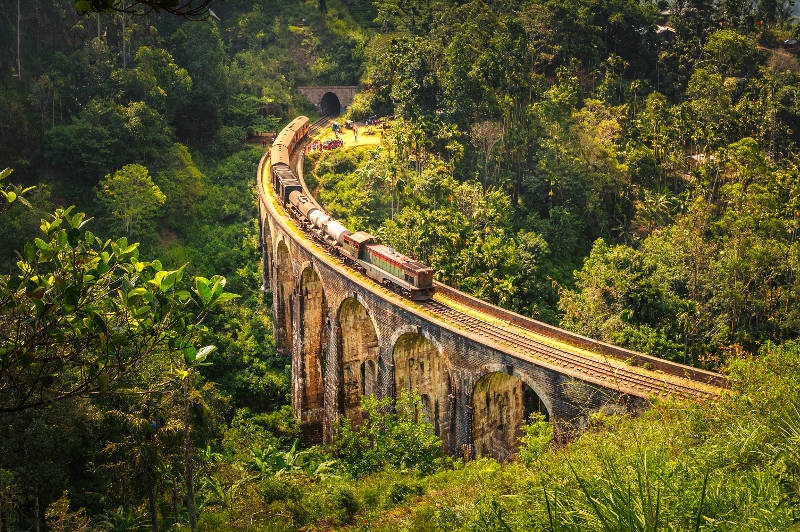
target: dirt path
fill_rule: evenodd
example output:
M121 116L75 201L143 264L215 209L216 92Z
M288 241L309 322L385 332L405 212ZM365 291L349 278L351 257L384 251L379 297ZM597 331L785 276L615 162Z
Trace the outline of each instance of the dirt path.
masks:
M345 149L357 146L361 146L376 145L380 144L382 129L379 127L371 127L360 125L358 128L357 140L354 140L353 130L343 129L339 136L343 141L344 145L341 147ZM321 142L336 137L330 127L327 128L314 138ZM372 129L374 133L370 135L366 134L368 129Z

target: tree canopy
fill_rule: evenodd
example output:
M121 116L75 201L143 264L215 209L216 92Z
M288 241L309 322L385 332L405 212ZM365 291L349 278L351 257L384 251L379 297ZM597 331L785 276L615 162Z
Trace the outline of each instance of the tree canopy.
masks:
M149 10L157 12L163 11L170 14L190 18L206 18L209 14L209 8L214 0L74 0L75 8L81 12L103 12L107 11L131 14L141 14Z

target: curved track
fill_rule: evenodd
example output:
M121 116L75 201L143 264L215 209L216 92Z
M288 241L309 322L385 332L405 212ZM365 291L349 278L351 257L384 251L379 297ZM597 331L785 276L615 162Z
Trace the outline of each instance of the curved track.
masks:
M452 322L471 332L526 356L547 362L552 365L570 370L570 374L578 374L586 376L588 380L609 387L632 392L636 395L646 394L665 395L674 395L686 398L715 399L719 394L712 391L713 387L692 385L688 385L654 376L603 360L598 360L568 351L540 342L509 329L491 323L435 300L430 300L421 305L444 320Z
M627 365L624 361L593 353L588 354L585 348L564 349L532 338L533 334L543 334L533 329L511 324L486 312L485 308L473 307L461 301L449 306L447 296L413 304L436 319L499 346L509 354L539 361L550 366L562 369L565 374L610 389L645 398L671 395L683 398L705 400L719 398L721 387L691 377L687 370L682 377L680 371L692 369L675 363L672 371L653 371L640 367ZM292 165L305 190L301 156L310 136L328 124L333 117L324 117L312 125L306 140L302 141L292 156ZM332 260L342 264L342 259L326 250ZM300 227L310 239L314 240L308 229ZM353 271L356 276L367 278ZM455 307L465 307L464 311Z

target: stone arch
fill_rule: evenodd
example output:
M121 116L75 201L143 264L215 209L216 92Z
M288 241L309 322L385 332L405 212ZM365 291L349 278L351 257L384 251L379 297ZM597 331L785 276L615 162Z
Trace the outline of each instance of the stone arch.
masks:
M327 341L326 334L327 329L326 320L328 313L323 283L317 271L310 265L304 265L300 280L298 299L299 327L299 352L294 355L293 386L293 396L300 406L294 410L301 412L300 418L305 440L315 442L322 440L324 413L324 379L326 359L324 347Z
M399 396L400 390L416 390L422 398L422 417L433 425L435 434L442 438L445 449L449 448L451 437L450 433L453 398L452 385L446 361L441 350L430 339L420 332L405 332L398 337L394 343L392 358L393 362L395 394Z
M338 401L339 413L351 420L353 426L360 426L362 418L360 405L362 394L376 392L381 377L379 373L379 359L380 347L376 327L367 309L356 298L347 298L341 304L337 313L337 343L339 379Z
M294 286L294 278L292 264L292 260L288 246L283 239L279 239L276 249L275 259L276 277L274 299L275 314L276 350L279 354L286 356L290 355L292 351L293 332L292 323L292 294Z
M521 426L531 413L539 411L549 418L549 408L532 387L521 378L506 371L508 367L502 370L492 371L484 374L474 385L472 397L472 439L476 456L488 456L501 461L507 461L519 449L519 440L522 435Z
M326 92L322 97L320 101L320 109L323 115L339 115L342 109L342 105L338 96L333 92Z

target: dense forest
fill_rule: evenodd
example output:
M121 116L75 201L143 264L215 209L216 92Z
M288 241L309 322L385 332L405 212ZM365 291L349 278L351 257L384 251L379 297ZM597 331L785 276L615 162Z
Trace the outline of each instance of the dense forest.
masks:
M0 0L0 500L0 530L524 530L789 529L800 521L800 310L798 225L800 221L800 68L794 2L530 0L286 0L244 1ZM334 445L306 447L289 404L291 361L275 354L270 292L262 292L253 178L265 139L298 114L317 115L296 89L304 84L359 85L361 90L343 118L383 117L380 144L309 155L309 181L324 206L352 229L364 229L435 268L439 280L518 312L645 353L727 373L732 390L713 405L658 400L641 418L595 413L581 437L555 442L552 427L540 417L525 424L519 453L510 463L442 457L439 440L416 415L419 397L364 398L365 424L356 428L343 419Z

